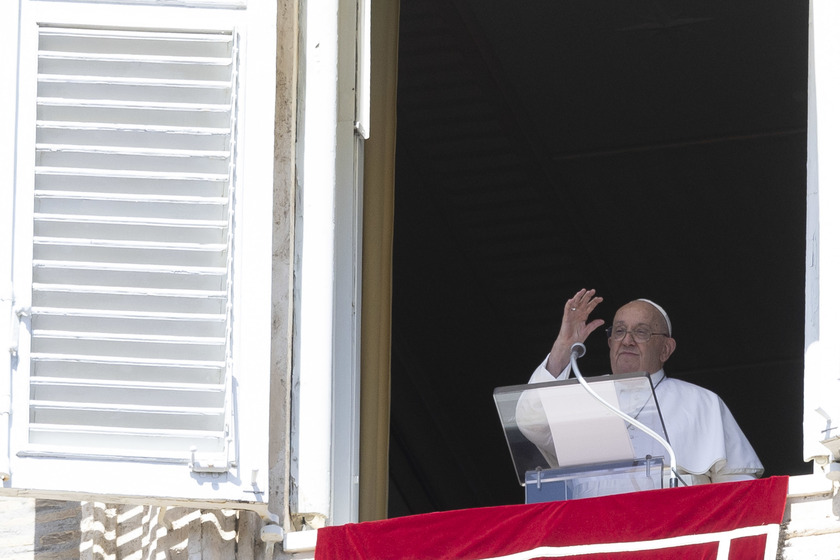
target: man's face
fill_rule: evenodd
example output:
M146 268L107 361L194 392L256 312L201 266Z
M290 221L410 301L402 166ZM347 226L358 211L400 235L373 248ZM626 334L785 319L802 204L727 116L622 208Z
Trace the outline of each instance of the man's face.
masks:
M667 329L664 319L654 307L645 302L636 301L627 304L618 310L613 321L613 328L624 327L628 331L622 340L617 341L611 337L608 341L610 351L611 369L614 374L638 372L647 372L653 374L663 367L664 362L669 358L675 347L675 343L673 339L666 336L657 335L653 336L647 342L640 342L634 339L631 332L638 328L645 328L653 333L666 333Z

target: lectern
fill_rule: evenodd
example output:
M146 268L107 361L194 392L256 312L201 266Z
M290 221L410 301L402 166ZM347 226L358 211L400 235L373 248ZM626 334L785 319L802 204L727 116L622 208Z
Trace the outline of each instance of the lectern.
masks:
M536 384L509 386L495 389L494 398L519 482L525 489L526 503L591 497L662 488L666 468L664 458L669 456L662 443L609 408L602 400L652 431L667 442L667 435L649 373L632 373L589 378L586 383L601 399L594 397L575 379Z

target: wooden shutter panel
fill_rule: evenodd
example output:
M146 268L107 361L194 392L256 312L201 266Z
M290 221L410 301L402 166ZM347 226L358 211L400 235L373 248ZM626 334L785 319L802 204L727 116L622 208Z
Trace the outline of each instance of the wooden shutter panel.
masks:
M102 454L168 460L188 460L192 451L225 457L232 438L231 383L232 236L236 83L236 45L234 33L149 32L137 30L42 27L39 32L34 220L29 445L24 454Z

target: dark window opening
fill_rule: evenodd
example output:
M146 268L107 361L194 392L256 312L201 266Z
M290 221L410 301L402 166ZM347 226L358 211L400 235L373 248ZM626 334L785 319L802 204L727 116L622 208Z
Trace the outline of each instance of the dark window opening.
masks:
M595 287L605 299L597 315L609 321L618 306L638 296L653 299L669 310L678 346L665 371L715 391L726 401L771 475L811 472L802 459L802 392L804 324L808 3L803 1L756 8L748 2L531 2L526 5L492 0L401 2L394 264L390 516L522 502L524 495L516 480L492 400L493 387L524 383L552 346L565 300L582 287ZM606 340L592 335L580 367L589 375L609 372Z

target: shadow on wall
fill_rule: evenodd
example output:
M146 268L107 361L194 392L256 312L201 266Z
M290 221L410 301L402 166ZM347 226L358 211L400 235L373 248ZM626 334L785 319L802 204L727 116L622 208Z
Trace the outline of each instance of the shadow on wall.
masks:
M198 510L189 508L91 502L74 502L50 500L35 500L34 558L56 560L70 559L97 560L128 558L140 560L150 560L158 558L201 558L205 560L242 559L263 560L264 548L259 541L261 522L257 513L238 510Z

